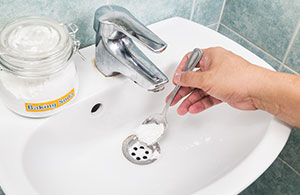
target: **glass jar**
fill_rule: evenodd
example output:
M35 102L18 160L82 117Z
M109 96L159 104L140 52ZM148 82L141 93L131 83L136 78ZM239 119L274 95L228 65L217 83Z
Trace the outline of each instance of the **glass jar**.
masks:
M80 44L80 42L75 39L75 35L78 29L76 25L72 24L66 25L58 23L52 19L41 17L28 17L13 21L4 26L0 33L0 96L6 106L17 114L24 116L36 118L49 116L58 112L72 102L76 97L78 90L78 77L73 58L73 54L77 52Z

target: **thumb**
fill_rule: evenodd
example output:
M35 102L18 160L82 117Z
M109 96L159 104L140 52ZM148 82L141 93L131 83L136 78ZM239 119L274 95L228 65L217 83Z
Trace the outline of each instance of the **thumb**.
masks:
M176 73L174 79L174 83L181 86L188 87L203 89L207 86L207 81L206 76L207 78L206 72L197 71L197 72L192 71L188 71L186 72Z

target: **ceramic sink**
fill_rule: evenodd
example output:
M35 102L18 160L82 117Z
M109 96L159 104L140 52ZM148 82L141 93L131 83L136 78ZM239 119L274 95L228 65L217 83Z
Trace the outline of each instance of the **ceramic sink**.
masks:
M225 104L221 104L199 114L179 116L176 111L177 106L171 108L168 113L169 129L160 142L161 153L157 161L148 165L136 165L128 161L122 154L122 144L125 138L134 133L135 129L152 113L160 112L165 104L165 98L174 86L170 81L163 91L158 93L151 93L121 75L113 77L104 77L96 68L93 61L95 50L94 45L80 50L87 60L83 61L76 56L77 67L79 74L79 93L75 102L60 113L51 117L42 119L30 119L19 116L11 112L1 102L0 107L1 124L0 137L0 184L7 195L83 195L97 195L101 194L110 195L126 194L135 195L184 195L193 194L197 195L220 194L237 194L247 187L261 175L273 162L284 146L290 133L290 128L266 112L260 111L253 111L249 112L236 110ZM173 74L183 55L197 47L202 48L221 46L245 58L252 63L271 69L270 65L249 51L238 44L216 32L203 26L181 18L171 18L148 26L168 44L168 48L161 54L153 54L145 48L141 48L146 55L172 80ZM91 110L95 104L101 104L100 108L92 114Z

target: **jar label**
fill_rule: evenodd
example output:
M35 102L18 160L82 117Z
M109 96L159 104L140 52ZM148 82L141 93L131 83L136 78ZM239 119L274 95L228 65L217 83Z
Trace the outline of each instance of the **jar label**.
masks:
M74 87L71 91L62 97L52 101L41 103L25 103L25 107L27 112L40 112L52 110L62 106L71 100L75 95Z

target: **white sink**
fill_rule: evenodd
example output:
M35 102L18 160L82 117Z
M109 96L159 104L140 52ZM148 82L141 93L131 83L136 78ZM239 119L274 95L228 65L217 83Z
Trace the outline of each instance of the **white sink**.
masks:
M270 114L260 111L247 112L235 110L225 104L220 105L195 115L178 116L175 108L171 108L168 115L169 129L167 133L160 143L161 153L158 160L151 164L142 166L133 164L123 156L121 148L123 140L133 132L149 114L161 111L164 105L164 99L173 87L171 82L167 85L165 91L158 93L150 93L136 85L131 81L121 76L106 78L99 73L93 64L94 46L90 46L81 51L88 60L84 62L76 58L80 81L80 93L74 104L59 114L45 119L28 119L15 115L0 104L1 127L0 134L0 183L6 195L83 195L97 195L101 194L110 195L128 194L133 195L142 195L236 194L242 191L263 173L277 157L287 140L290 130L288 126L273 118ZM222 46L242 56L251 62L267 68L272 69L268 64L241 46L212 30L187 20L179 18L171 18L149 26L156 33L169 44L167 50L161 54L153 54L146 49L142 49L150 59L166 73L170 80L179 62L185 53L196 47L203 48L215 46ZM102 107L98 112L91 114L91 108L97 103L101 103Z

